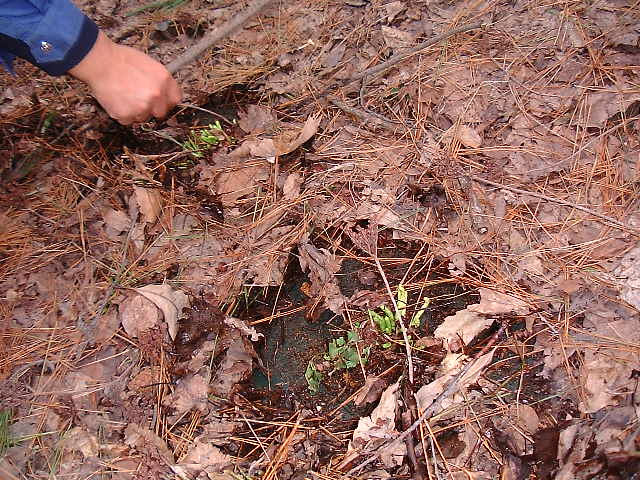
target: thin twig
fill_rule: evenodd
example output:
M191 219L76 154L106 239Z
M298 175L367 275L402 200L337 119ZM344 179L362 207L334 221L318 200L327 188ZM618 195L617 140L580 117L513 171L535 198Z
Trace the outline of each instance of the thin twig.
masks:
M272 0L256 0L253 4L218 28L209 33L197 43L189 48L182 54L167 65L167 70L172 73L175 73L196 60L206 51L215 44L220 42L245 25L250 20L274 1Z
M389 448L395 444L401 442L410 435L427 419L431 417L440 407L441 403L447 398L455 393L458 389L460 379L467 373L480 357L482 357L494 345L498 338L506 328L506 324L502 324L498 331L495 332L484 347L474 356L474 360L467 363L447 384L446 388L435 398L433 402L411 426L389 442L378 447L375 453L366 460L349 470L346 475L350 476L377 460L387 448Z
M475 181L523 195L528 195L584 212L594 216L599 219L604 221L613 226L637 236L640 235L640 230L634 229L627 226L612 217L602 214L590 208L574 203L539 193L525 190L491 181L475 175L469 176Z
M349 78L340 82L336 85L330 85L315 95L317 99L325 96L330 92L342 87L347 86L355 82L363 80L366 77L372 77L385 71L406 59L425 49L451 37L451 36L471 30L482 28L485 24L479 23L472 24L460 27L444 32L429 39L406 51L393 56L386 61L360 72ZM304 98L300 98L297 102L301 101Z

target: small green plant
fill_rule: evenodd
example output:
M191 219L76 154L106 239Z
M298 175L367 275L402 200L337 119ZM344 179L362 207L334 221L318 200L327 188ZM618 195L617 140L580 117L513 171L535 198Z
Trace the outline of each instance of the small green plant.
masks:
M11 436L10 432L9 427L11 423L11 412L8 410L0 410L0 459L8 449L13 446L16 442Z
M207 127L196 132L194 131L190 132L189 136L185 142L181 144L184 150L188 151L193 157L202 158L207 151L216 146L225 138L220 121L217 121L212 124L209 124Z
M305 373L305 378L308 384L308 388L313 395L319 392L320 387L323 376L321 372L317 370L317 369L313 361L309 361Z
M395 316L387 306L382 305L380 308L383 312L383 314L379 314L373 310L368 310L369 317L372 319L380 331L388 335L394 334L396 330L396 323Z
M339 337L330 341L328 345L327 351L323 356L324 361L328 362L332 369L329 375L338 370L351 369L359 365L361 361L365 364L370 354L371 346L364 347L359 355L356 344L361 340L356 330L350 330L345 337ZM309 390L314 394L319 391L323 375L317 368L316 365L312 359L308 364L305 375Z
M347 338L341 337L331 340L328 345L328 352L324 355L324 359L331 362L333 366L333 371L343 369L348 369L353 368L359 364L359 356L356 347L356 343L360 340L356 331L349 331L347 334Z
M405 319L407 314L408 297L408 293L406 289L403 285L399 285L397 291L396 306L397 304L398 315L394 314L388 306L382 304L379 308L382 312L382 314L372 310L368 310L369 316L382 333L389 335L395 334L397 323ZM416 311L409 322L409 326L415 328L419 327L422 316L430 304L430 297L423 297L423 302L419 310Z

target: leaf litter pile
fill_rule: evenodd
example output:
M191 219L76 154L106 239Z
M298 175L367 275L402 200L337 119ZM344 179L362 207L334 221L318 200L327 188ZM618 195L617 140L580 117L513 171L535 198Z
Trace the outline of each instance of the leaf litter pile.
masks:
M362 479L639 479L640 452L640 10L636 1L503 1L324 0L279 2L179 75L186 101L167 119L125 129L108 120L79 84L68 78L47 78L20 62L16 77L2 73L0 95L0 471L2 478ZM245 4L194 0L182 2L84 2L87 12L116 40L146 49L166 63Z

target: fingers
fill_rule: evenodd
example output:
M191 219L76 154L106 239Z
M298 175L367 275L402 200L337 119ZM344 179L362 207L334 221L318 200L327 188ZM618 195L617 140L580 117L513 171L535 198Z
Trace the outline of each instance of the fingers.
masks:
M80 64L69 73L89 84L94 96L112 118L125 125L147 121L152 116L159 118L165 117L172 108L181 101L182 95L179 85L163 65L144 53L129 47L117 45L102 34L101 40Z

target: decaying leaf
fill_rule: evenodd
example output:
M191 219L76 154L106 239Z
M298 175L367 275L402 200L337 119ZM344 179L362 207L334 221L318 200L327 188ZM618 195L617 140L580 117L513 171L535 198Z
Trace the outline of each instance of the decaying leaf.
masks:
M289 200L293 200L299 196L300 192L300 188L303 182L303 179L301 175L297 173L293 173L288 175L285 181L283 188L283 195L284 199Z
M195 442L190 448L186 456L177 464L172 466L173 471L182 478L186 480L193 478L193 475L197 475L203 472L208 474L219 472L232 465L231 458L222 452L215 446L205 443Z
M443 140L447 140L456 139L463 145L470 148L479 148L482 144L482 138L475 129L463 124L455 124L447 130L442 136Z
M342 260L334 254L323 248L318 248L308 242L308 237L304 237L299 244L299 259L302 270L309 272L311 283L311 295L317 297L324 297L325 301L325 305L335 313L341 313L344 304L346 299L342 294L337 284L335 276L340 269Z
M486 317L468 309L457 311L453 316L446 317L441 325L437 327L434 333L434 337L445 339L451 345L455 342L462 341L464 345L469 344L475 337L493 324L495 319Z
M239 330L242 334L247 335L254 343L264 337L264 335L258 332L255 328L248 325L243 320L233 317L225 316L224 323L232 328Z
M135 198L145 223L154 223L159 217L162 211L162 201L159 190L140 187L134 187L134 192Z
M302 128L298 130L285 131L273 138L258 140L247 140L230 154L236 158L241 158L249 156L264 158L271 162L275 161L275 157L284 155L292 152L314 136L319 126L321 118L317 115L312 115L307 120Z
M178 330L178 320L183 317L183 309L189 306L189 300L188 296L179 290L174 290L169 284L160 284L158 285L149 285L134 289L137 292L160 309L163 313L165 321L167 323L169 334L174 341Z
M415 36L408 32L395 28L389 27L384 25L381 27L382 31L382 35L385 41L386 45L390 48L401 49L410 47L414 44Z
M163 399L163 405L174 410L174 417L177 418L194 408L201 412L205 412L208 408L208 391L209 385L207 379L203 374L193 374L181 379L177 384L174 392Z
M613 273L619 280L620 298L640 310L640 246L629 251L622 259L619 265Z
M474 304L467 307L468 311L491 315L506 314L525 315L529 313L530 309L527 303L513 296L485 288L480 287L479 290L481 296L481 300L480 304Z
M253 369L253 360L255 353L252 347L244 337L237 337L228 349L224 359L211 383L211 392L223 398L228 398L231 393L234 386L248 378Z
M169 465L174 464L174 457L164 441L160 437L150 430L135 423L131 422L127 426L124 432L124 439L125 443L141 452L150 452L159 456Z
M527 440L537 432L540 423L538 415L534 408L528 405L520 404L508 406L504 415L499 415L492 419L495 427L500 433L500 440L508 445L510 451L519 456L530 454L533 448L533 444Z
M139 295L129 295L119 306L119 312L120 320L124 329L128 335L134 338L138 337L141 333L147 331L157 325L160 320L160 315L158 310L154 303Z
M103 212L103 219L105 223L105 227L107 228L107 233L110 237L120 235L124 231L131 227L131 220L127 214L122 211L109 208Z
M449 353L445 358L442 363L444 367L440 377L428 384L423 386L416 392L415 397L419 408L423 410L429 407L446 388L450 381L462 370L466 357L461 354ZM456 381L456 387L455 391L465 390L468 386L476 382L484 369L492 361L494 352L491 351L474 360L474 363L470 369ZM442 401L441 408L446 408L458 401L453 394Z
M370 416L360 418L358 425L353 434L352 440L349 445L346 457L342 464L346 465L364 451L371 451L385 442L395 437L398 433L395 427L396 411L398 407L399 383L395 383L387 388L382 394L379 403ZM380 458L383 463L388 467L401 465L406 453L406 445L402 442L395 442L390 448L386 447Z
M372 403L378 400L383 390L386 386L386 382L382 378L375 376L368 376L365 381L365 383L355 397L353 401L356 406L361 406L365 404Z
M266 133L270 133L277 124L277 120L272 110L264 106L251 104L247 108L246 112L240 111L238 124L243 131L255 135Z

